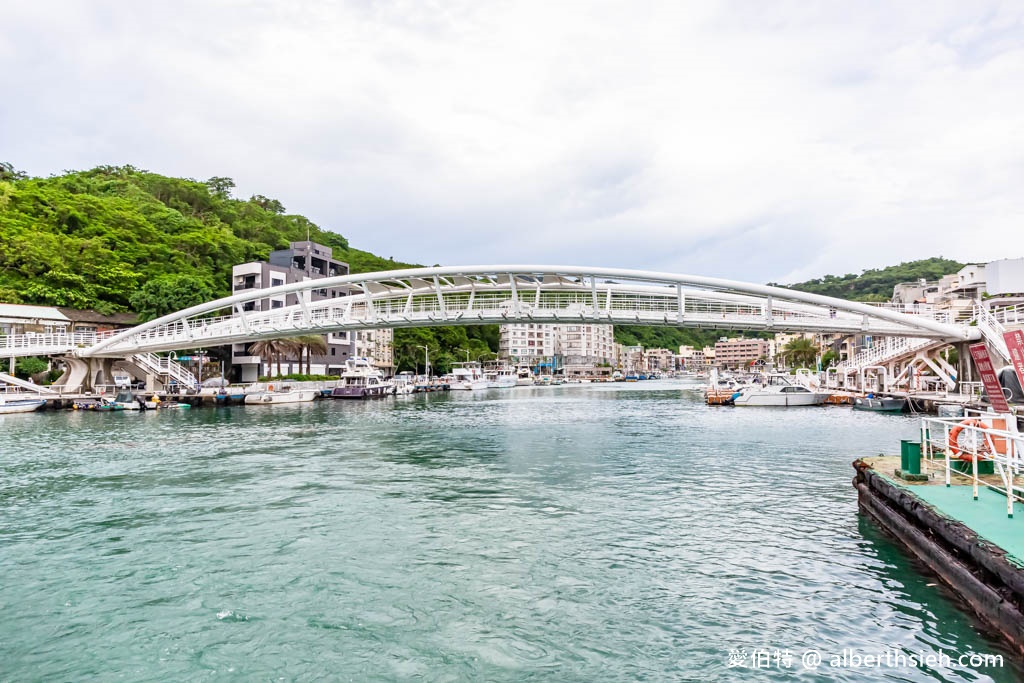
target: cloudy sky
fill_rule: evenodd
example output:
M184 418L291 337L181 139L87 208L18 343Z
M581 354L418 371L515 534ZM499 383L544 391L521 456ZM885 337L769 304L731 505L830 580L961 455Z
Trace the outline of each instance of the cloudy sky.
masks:
M977 261L1024 255L1024 3L1016 2L525 2L61 2L4 2L0 34L0 158L33 175L125 163L170 175L235 178L237 197L264 194L378 254L427 264L556 263L642 268L760 281L790 282L937 255Z

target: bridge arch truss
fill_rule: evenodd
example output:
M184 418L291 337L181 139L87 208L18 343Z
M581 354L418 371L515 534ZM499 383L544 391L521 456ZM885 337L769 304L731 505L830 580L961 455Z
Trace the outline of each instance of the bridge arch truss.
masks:
M931 311L909 312L887 306L872 305L763 285L697 276L620 269L561 266L512 265L420 268L315 279L263 289L252 289L151 321L75 350L82 357L123 357L134 353L178 350L308 334L387 328L498 323L623 324L762 331L863 334L932 338L955 342L972 338L972 331ZM248 304L294 294L297 303L267 310L247 310ZM346 288L349 296L316 299L314 291Z

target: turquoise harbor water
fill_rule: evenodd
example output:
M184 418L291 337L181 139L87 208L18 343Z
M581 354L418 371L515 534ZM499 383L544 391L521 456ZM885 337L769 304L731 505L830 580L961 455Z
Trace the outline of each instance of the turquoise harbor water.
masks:
M1009 652L982 631L944 590L857 512L850 463L854 457L894 451L917 431L914 419L823 408L779 410L705 407L695 389L664 381L421 395L368 403L344 402L118 414L45 413L0 418L0 680L637 680L1018 680L1022 675ZM798 657L812 647L827 657L849 648L866 655L892 648L909 653L998 653L1007 657L1006 668L821 669L804 673ZM797 657L791 669L728 668L729 650L788 649Z

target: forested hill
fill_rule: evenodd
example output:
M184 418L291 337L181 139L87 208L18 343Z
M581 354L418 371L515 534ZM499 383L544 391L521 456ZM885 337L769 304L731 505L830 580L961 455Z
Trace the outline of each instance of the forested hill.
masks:
M880 269L865 270L860 275L848 274L841 276L827 275L821 278L784 286L802 291L852 300L869 301L887 301L891 298L895 284L923 279L934 281L945 275L954 273L961 269L964 264L940 257L908 262Z
M245 200L231 198L233 180L219 176L205 181L168 177L127 166L107 166L45 178L30 178L13 170L9 164L0 164L0 301L90 308L105 312L132 310L132 297L144 284L164 279L217 297L230 294L230 275L233 264L266 259L271 251L308 237L333 248L337 257L349 263L354 273L392 268L401 265L350 247L342 235L319 227L301 215L288 213L279 201L258 195Z

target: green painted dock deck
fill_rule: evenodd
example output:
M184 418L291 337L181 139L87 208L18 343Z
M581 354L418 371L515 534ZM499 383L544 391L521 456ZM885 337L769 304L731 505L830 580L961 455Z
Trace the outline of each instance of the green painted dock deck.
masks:
M866 463L870 463L873 469L891 483L911 493L932 507L937 513L965 525L986 541L1004 550L1008 559L1024 569L1024 504L1014 502L1014 518L1008 518L1006 495L980 485L978 501L973 500L972 480L968 477L954 475L951 479L951 486L946 486L941 461L928 464L930 477L928 482L909 482L895 476L895 469L900 465L899 457L883 456L863 459ZM982 480L1000 481L996 476L983 476Z

